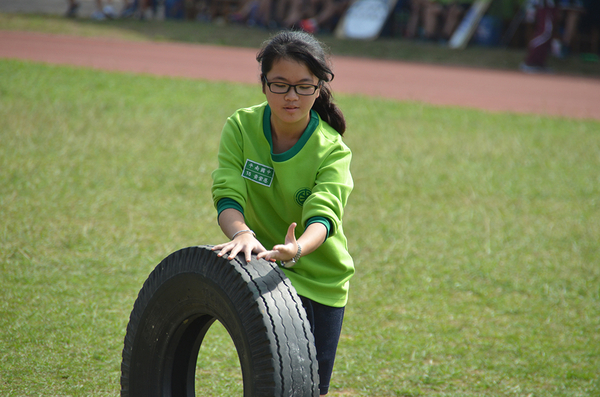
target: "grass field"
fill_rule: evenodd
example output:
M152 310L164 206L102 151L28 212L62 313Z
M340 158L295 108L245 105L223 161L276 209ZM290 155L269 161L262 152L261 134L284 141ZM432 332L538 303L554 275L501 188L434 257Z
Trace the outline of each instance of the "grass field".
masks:
M356 186L345 214L345 228L357 267L332 384L332 396L599 396L600 390L600 122L475 111L340 95L338 100L348 119L347 144L354 150L353 173ZM209 192L221 126L234 109L264 100L259 87L132 75L0 60L0 396L95 396L118 395L122 344L129 313L145 278L162 258L181 247L222 242ZM199 360L199 396L241 395L231 381L240 375L226 333L216 328Z

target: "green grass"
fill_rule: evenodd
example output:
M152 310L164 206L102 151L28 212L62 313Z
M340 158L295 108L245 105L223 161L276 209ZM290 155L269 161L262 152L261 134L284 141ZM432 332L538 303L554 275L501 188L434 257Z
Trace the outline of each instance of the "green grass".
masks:
M340 95L338 99L349 125L346 141L355 153L352 168L356 186L345 214L345 228L357 267L332 384L332 396L598 396L600 390L600 122L486 112ZM210 198L211 172L215 167L220 128L235 108L263 101L260 87L101 72L0 59L0 89L0 396L93 396L118 395L122 344L129 313L146 276L163 257L184 246L222 242ZM200 396L241 395L232 391L231 378L240 375L226 334L221 327L213 332L199 359Z
M222 25L182 21L150 21L142 22L130 19L98 22L86 19L71 20L60 17L22 14L0 14L0 29L9 30L27 30L58 34L66 34L93 37L106 37L133 40L172 41L256 48L273 33L265 30L233 25ZM434 43L428 43L388 37L382 37L374 41L340 40L329 34L320 34L318 37L329 46L335 55L342 55L407 61L412 62L511 70L516 70L525 57L525 50L512 48L491 48L471 45L465 50L452 50ZM549 58L549 65L556 73L596 77L600 77L600 63L586 61L579 56L574 55L564 59Z

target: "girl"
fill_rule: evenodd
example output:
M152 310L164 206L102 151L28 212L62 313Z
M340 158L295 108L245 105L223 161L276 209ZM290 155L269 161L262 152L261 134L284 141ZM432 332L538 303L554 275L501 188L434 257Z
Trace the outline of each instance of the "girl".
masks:
M249 263L253 252L259 258L280 262L283 270L302 299L315 339L320 380L320 395L327 395L348 296L349 280L354 273L354 265L348 251L342 225L343 212L353 185L350 169L351 152L341 139L347 125L342 112L333 102L328 83L334 76L322 46L314 37L304 32L284 31L267 41L257 56L261 69L262 90L266 97L265 103L236 111L227 121L222 132L218 158L219 166L213 173L212 195L218 214L219 225L230 241L213 247L230 260L241 252Z

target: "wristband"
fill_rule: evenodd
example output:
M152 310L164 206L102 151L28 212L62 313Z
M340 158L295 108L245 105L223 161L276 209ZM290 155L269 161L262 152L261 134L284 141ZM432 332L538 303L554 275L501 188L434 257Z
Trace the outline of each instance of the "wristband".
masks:
M235 232L231 238L231 240L234 240L237 235L244 233L251 233L255 238L256 236L256 234L250 229L244 229L246 230L242 230Z
M302 249L301 248L300 244L297 243L298 249L296 254L291 260L287 261L281 261L282 265L286 268L290 268L296 264L300 258Z

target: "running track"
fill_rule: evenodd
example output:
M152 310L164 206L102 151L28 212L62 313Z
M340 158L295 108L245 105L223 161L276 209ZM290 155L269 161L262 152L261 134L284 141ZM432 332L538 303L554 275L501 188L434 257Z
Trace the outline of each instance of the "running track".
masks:
M334 92L358 94L403 100L418 101L431 104L457 106L489 110L595 119L600 121L600 79L552 75L528 75L517 72L497 71L469 68L436 66L393 61L372 60L337 56L332 59L336 76L332 86ZM0 30L0 57L95 68L107 70L257 84L259 71L255 59L256 50L202 45L171 43L137 42Z

